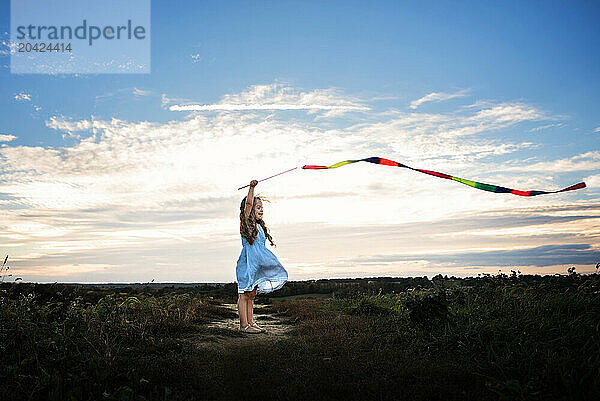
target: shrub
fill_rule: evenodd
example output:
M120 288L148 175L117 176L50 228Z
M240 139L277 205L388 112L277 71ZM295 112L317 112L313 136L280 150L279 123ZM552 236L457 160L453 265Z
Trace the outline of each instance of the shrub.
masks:
M449 308L445 290L440 290L433 293L418 293L416 294L410 293L405 301L405 305L408 310L410 320L414 323L424 327L430 327L434 325L446 322L448 318Z

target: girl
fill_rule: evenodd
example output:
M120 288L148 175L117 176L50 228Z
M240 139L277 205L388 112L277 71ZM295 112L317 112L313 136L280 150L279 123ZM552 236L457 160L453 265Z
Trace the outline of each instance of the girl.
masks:
M274 254L265 247L265 240L269 239L271 246L275 245L262 218L263 212L262 199L258 196L254 196L254 188L259 182L253 179L250 183L248 194L242 201L240 207L240 230L243 248L237 262L236 271L238 286L238 309L240 320L240 330L249 333L259 333L265 331L253 321L253 312L254 300L256 293L268 293L281 288L288 279L288 274Z

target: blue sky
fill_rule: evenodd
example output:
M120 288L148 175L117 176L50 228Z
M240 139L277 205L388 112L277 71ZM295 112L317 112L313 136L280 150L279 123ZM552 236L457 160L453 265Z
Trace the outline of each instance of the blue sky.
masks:
M266 182L257 188L272 198L264 213L278 245L276 252L294 279L395 275L475 274L513 268L536 273L564 272L569 264L589 272L600 259L599 234L600 197L599 28L600 6L597 2L379 2L372 6L364 2L151 2L151 74L10 74L10 2L2 0L0 16L0 147L0 199L5 217L0 233L14 273L29 281L51 282L232 281L240 246L236 220L241 184L301 164L331 164L345 159L380 156L465 178L522 189L557 189L585 180L589 188L571 193L527 198L487 193L412 172L359 164L325 172L299 171ZM176 106L192 106L196 110L178 111Z

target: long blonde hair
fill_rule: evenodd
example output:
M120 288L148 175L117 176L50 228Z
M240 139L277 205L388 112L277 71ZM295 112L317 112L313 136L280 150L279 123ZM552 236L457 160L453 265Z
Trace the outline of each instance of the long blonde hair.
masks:
M254 197L251 211L249 216L247 219L244 212L245 209L246 197L243 198L240 207L240 235L244 238L252 245L258 234L258 229L256 224L260 224L266 237L272 246L276 246L263 219L256 219L254 214L255 206L258 200L269 202L269 200L258 195Z

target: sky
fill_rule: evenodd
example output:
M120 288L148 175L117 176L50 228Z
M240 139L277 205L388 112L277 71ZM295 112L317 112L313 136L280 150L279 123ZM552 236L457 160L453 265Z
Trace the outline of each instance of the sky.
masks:
M242 248L239 230L239 204L246 193L237 187L303 164L329 165L344 160L380 156L415 167L522 190L556 190L584 180L587 189L530 197L491 193L405 169L358 163L331 170L296 170L260 183L255 190L271 200L264 204L264 218L277 246L273 249L293 280L352 277L473 276L484 273L564 274L573 265L579 273L592 273L600 259L600 31L600 3L593 1L366 2L362 1L302 2L151 2L150 73L70 74L11 74L10 1L0 0L0 252L9 256L10 275L4 281L85 283L166 282L235 282L235 264Z

